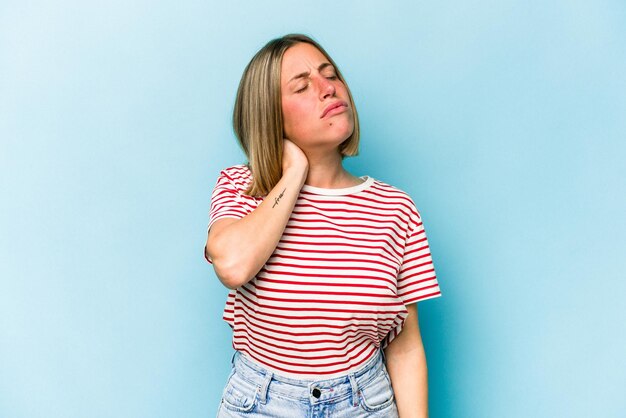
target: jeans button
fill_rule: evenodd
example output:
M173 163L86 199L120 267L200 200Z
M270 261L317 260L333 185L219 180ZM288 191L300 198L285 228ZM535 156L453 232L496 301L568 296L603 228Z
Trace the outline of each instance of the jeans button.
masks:
M312 391L312 394L314 397L319 399L320 395L321 397L321 392L318 388L314 388Z

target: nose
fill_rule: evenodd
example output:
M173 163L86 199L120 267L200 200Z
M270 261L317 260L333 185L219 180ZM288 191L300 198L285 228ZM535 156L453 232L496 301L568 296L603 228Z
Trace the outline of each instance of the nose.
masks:
M320 93L320 99L323 100L329 97L333 97L335 94L336 90L334 85L331 81L324 77L320 77L319 85Z

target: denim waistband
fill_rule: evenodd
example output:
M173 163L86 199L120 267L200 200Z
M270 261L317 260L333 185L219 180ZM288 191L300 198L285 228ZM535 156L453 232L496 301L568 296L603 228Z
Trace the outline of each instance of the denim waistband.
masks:
M358 401L358 389L366 385L380 373L386 373L384 351L379 347L372 357L358 369L343 376L327 379L316 380L291 378L274 373L263 366L245 356L240 351L235 351L231 361L235 372L244 380L251 384L259 387L260 400L264 404L268 392L279 394L284 397L301 402L308 402L312 405L323 402L334 401L351 396L355 405Z

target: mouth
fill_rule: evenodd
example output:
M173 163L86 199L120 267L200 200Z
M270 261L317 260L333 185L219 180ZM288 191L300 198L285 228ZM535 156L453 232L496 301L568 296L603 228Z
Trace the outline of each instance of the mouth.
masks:
M348 106L347 102L343 101L340 101L333 103L326 107L323 112L320 118L324 118L326 116L330 113L331 114L340 113L344 111Z

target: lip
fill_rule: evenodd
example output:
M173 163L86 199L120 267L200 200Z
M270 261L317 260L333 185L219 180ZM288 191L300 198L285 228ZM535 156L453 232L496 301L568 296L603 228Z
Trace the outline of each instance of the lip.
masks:
M343 101L337 101L327 106L324 110L320 118L324 118L327 114L335 109L342 107L345 107L347 110L348 105L347 102Z

